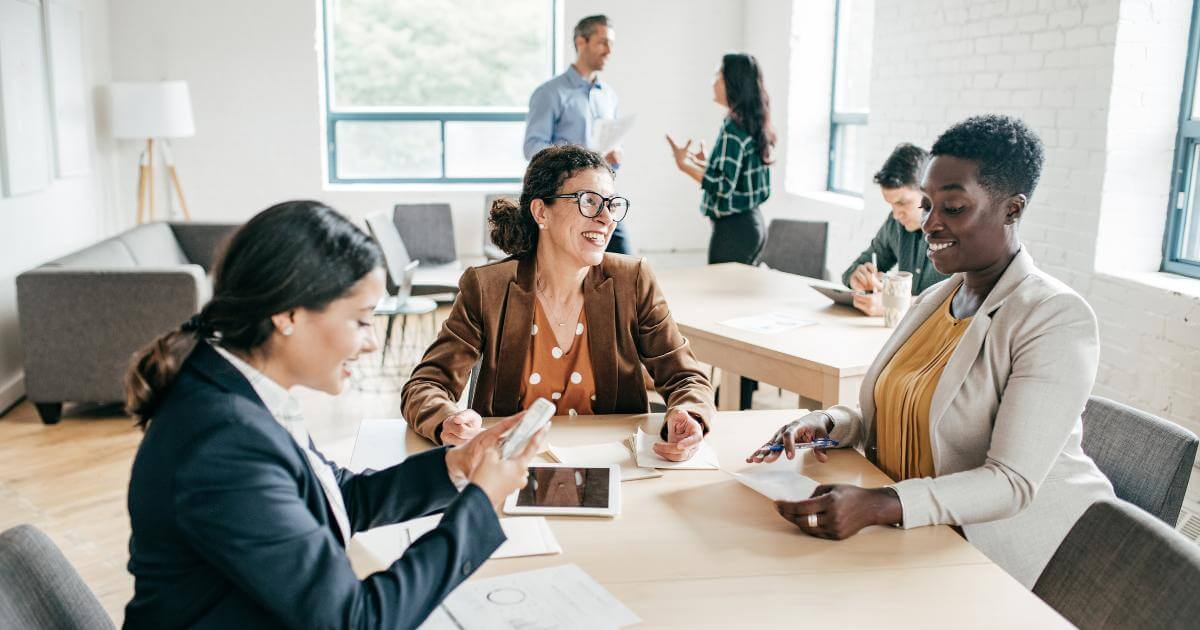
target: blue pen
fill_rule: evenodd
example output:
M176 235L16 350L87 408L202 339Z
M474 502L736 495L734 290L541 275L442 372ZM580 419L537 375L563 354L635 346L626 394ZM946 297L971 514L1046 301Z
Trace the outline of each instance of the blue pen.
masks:
M794 444L795 449L812 448L829 448L838 447L839 441L828 438L818 438L811 442ZM782 442L771 445L767 450L771 452L777 452L785 450Z

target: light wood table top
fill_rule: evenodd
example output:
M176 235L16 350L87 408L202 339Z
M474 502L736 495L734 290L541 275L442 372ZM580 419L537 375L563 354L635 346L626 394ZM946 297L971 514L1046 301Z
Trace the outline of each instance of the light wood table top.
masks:
M656 275L675 320L699 359L731 374L746 376L802 394L826 407L839 403L857 404L858 383L893 330L883 326L882 318L866 316L852 308L835 304L809 286L810 279L792 274L734 263L666 270ZM720 323L729 319L772 312L785 313L816 324L769 335L740 329ZM729 402L736 402L736 396L722 396L722 409L731 409ZM721 384L733 381L726 375Z
M490 560L475 575L485 577L575 562L653 627L713 627L786 622L824 621L864 626L1010 626L1029 623L1038 627L1065 625L1065 621L946 526L906 530L874 526L843 542L811 538L777 515L771 501L740 484L728 474L750 467L743 459L778 427L803 412L777 411L720 412L709 440L718 454L723 470L666 470L661 478L623 482L621 514L617 518L548 517L549 524L565 553L559 555ZM551 444L568 446L620 441L640 427L656 430L662 415L556 417L550 436ZM834 450L824 465L807 455L798 461L799 471L820 482L845 482L878 487L889 480L854 450ZM407 430L406 451L413 454L433 445Z

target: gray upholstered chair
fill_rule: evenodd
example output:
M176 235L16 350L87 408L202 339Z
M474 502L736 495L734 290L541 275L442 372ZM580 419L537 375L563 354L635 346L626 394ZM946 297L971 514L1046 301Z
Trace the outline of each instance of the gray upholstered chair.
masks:
M1073 624L1084 629L1196 628L1200 620L1200 548L1146 512L1126 502L1097 502L1089 508L1070 531L1035 584L1032 591Z
M31 525L18 525L0 534L0 628L13 629L113 629L113 624L95 596L53 542L43 533Z
M773 219L768 227L768 234L761 259L761 263L772 269L813 278L828 279L826 264L828 244L828 223L793 220L789 219Z
M1083 413L1083 449L1110 480L1118 497L1139 507L1162 520L1172 528L1176 525L1197 451L1197 437L1186 429L1150 414L1105 398L1093 396L1088 400Z
M123 400L122 377L134 352L162 333L177 327L195 313L211 296L209 273L221 242L238 227L230 224L158 223L142 225L19 275L16 280L19 327L23 346L26 397L34 402L44 422L52 424L59 420L63 402L114 402Z
M440 203L436 204L397 204L392 214L392 221L408 257L421 263L414 278L413 296L457 294L458 285L463 269L457 255L453 223L449 204Z

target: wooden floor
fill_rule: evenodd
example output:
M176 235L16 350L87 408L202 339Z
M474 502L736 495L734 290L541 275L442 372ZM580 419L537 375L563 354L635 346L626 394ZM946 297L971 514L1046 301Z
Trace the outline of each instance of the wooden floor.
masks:
M59 546L119 626L123 618L123 608L132 596L133 581L126 569L130 529L125 502L132 460L142 434L117 407L68 407L59 425L43 426L33 406L25 401L0 418L0 531L21 523L31 523L44 531ZM319 448L334 461L348 462L361 418L400 417L399 388L429 336L426 322L424 336L414 336L389 357L387 369L363 365L357 384L337 398L305 390L298 392L308 427ZM794 395L780 395L774 387L762 387L754 399L754 408L795 408L797 399Z

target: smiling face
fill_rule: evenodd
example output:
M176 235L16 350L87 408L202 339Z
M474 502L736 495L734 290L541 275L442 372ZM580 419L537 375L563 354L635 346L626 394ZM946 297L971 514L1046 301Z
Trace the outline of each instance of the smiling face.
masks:
M575 38L578 61L584 67L592 71L599 71L603 70L615 44L615 31L607 26L598 25L589 37L585 38L581 36Z
M905 186L897 188L880 188L881 195L891 208L893 217L909 232L915 232L921 228L923 213L921 203L923 196L922 192L912 187Z
M928 247L928 256L940 273L947 274L985 270L1010 257L1017 247L1016 224L1027 201L1023 193L996 200L978 181L978 164L974 161L946 155L932 157L921 186L923 197L921 206L926 215L922 227Z
M268 356L283 374L280 384L286 387L300 385L333 395L341 394L351 373L352 366L361 354L372 352L379 348L372 321L374 308L385 291L385 277L383 269L377 267L354 284L348 293L330 303L320 310L298 309L271 317L277 329L269 342ZM286 336L280 332L290 325L294 332Z
M556 260L569 261L580 267L599 265L602 261L604 253L616 225L612 218L607 203L596 217L588 218L581 215L576 199L533 200L530 209L536 222L546 227L540 231L537 245L539 257L545 249ZM576 173L565 181L556 194L570 194L585 190L595 192L607 198L614 196L614 180L606 169L586 169Z

